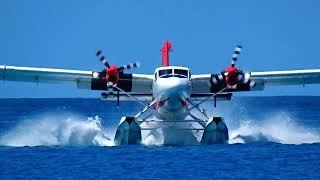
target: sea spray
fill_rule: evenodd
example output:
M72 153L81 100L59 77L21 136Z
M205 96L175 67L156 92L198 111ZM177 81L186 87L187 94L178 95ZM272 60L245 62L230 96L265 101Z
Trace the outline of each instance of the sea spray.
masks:
M102 128L101 124L101 120L98 116L94 117L85 118L72 114L59 114L61 115L51 114L50 113L39 115L35 117L23 120L16 126L0 137L0 145L11 146L52 146L56 145L87 146L111 146L113 145L112 141L108 138L106 131Z
M272 142L284 144L295 144L316 143L320 143L320 134L310 128L305 127L304 124L298 123L291 117L286 113L283 112L278 114L272 115L268 118L264 120L259 121L255 120L244 120L240 122L240 127L230 130L230 137L229 144L240 143L245 143L268 142Z
M52 114L47 113L23 120L22 120L13 128L9 130L0 137L0 145L9 146L99 146L113 146L113 139L116 128L108 129L103 128L101 124L101 120L98 116L94 117L82 117L78 115L68 113L56 115L59 113ZM316 143L320 143L320 133L306 126L300 121L296 121L285 112L272 114L268 118L261 120L253 119L251 120L245 117L238 117L239 121L239 126L229 126L229 144L240 143L248 143L271 142L286 144L293 144ZM142 131L143 145L155 145L160 146L165 144L176 145L196 145L200 141L202 133L200 131L180 130L175 130L175 128L193 128L192 124L188 123L155 123L151 124L145 124L144 127L148 128L157 126L161 126L151 131Z

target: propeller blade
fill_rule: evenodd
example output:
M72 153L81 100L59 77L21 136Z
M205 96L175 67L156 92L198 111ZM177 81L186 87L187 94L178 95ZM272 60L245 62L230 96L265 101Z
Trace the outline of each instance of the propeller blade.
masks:
M242 46L239 45L235 47L237 48L234 49L234 52L232 56L232 61L231 66L234 67L237 60L239 56L242 49Z
M122 71L126 69L139 68L140 67L140 63L138 62L134 62L136 63L131 63L120 67L119 66L118 71Z
M243 76L243 78L242 83L247 85L251 87L254 87L256 83L252 80L251 79L251 74L249 73L245 73Z
M106 57L102 55L102 50L97 50L96 55L96 56L101 62L103 64L108 68L110 68L110 65L108 63L106 58L104 58Z

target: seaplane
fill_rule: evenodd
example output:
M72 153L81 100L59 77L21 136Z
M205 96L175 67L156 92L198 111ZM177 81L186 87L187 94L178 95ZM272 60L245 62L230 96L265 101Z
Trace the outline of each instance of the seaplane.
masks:
M229 137L228 128L223 118L209 115L206 110L202 106L205 101L213 101L212 106L216 107L217 101L224 100L230 101L233 93L247 91L263 90L266 85L297 85L316 84L320 83L320 69L294 70L259 72L246 72L236 67L236 63L243 47L236 46L233 53L231 65L221 72L209 74L202 74L192 75L190 68L179 66L169 66L169 53L173 50L170 41L166 41L161 49L162 55L162 66L155 69L154 74L137 74L125 73L126 70L139 67L139 63L133 63L122 66L110 65L108 59L103 54L102 50L97 50L96 55L98 59L106 67L101 71L91 71L28 67L6 66L4 65L0 66L0 80L5 81L17 81L37 83L51 83L76 85L77 88L102 91L101 96L102 100L116 101L118 106L120 101L134 101L141 105L141 110L134 115L130 116L122 117L116 131L113 142L117 145L138 144L142 143L144 131L153 131L160 128L167 128L166 132L183 131L193 131L199 134L200 132L198 143L203 144L215 144L228 143Z

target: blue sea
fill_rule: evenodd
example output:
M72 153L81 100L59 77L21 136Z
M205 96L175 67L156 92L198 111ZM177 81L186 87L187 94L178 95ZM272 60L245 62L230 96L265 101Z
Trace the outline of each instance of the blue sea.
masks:
M141 109L140 105L133 102L121 102L119 109L114 102L105 102L98 99L75 98L25 99L0 99L0 179L162 179L304 179L320 179L320 97L302 96L291 96L287 97L233 97L232 102L218 102L218 107L214 108L212 102L202 105L207 109L209 114L223 117L229 129L230 140L228 144L207 145L192 144L186 145L161 145L161 141L154 139L152 141L144 139L142 145L113 146L113 138L121 116L131 116ZM189 137L178 135L174 137L179 139Z

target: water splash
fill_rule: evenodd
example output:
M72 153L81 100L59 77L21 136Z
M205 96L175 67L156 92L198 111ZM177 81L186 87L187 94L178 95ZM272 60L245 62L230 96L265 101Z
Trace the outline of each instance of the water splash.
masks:
M98 116L94 117L90 117L86 119L75 115L65 114L61 115L45 114L46 115L41 115L31 119L25 120L20 123L14 128L7 133L0 137L0 145L11 146L49 146L60 145L83 146L81 145L90 146L112 146L113 142L108 138L107 134L104 130L101 125L101 120Z
M303 124L299 124L295 122L293 118L291 118L287 113L281 113L262 121L257 121L245 120L241 122L239 128L229 130L230 137L229 144L240 143L268 142L272 142L284 144L293 144L316 143L320 143L320 136L319 132L313 130L313 129L305 127Z
M193 127L191 123L180 123L182 122L175 123L171 123L165 122L167 123L158 123L144 124L141 126L148 128L159 127L161 127L147 132L142 132L143 138L142 143L145 145L159 146L164 145L194 145L199 144L197 139L198 135L194 131L186 130L178 130L181 129L191 128Z
M148 133L145 137L142 142L145 145L152 146L171 145L195 145L199 144L195 134L191 131L189 130L179 130L167 128L158 128L160 129L153 130Z
M53 146L57 145L78 146L114 146L113 139L109 139L114 135L116 129L104 129L101 124L101 120L98 116L86 118L72 114L64 114L60 115L52 114L43 114L32 118L21 121L18 125L0 137L0 145L9 146ZM302 123L298 123L286 113L280 113L263 120L241 120L239 125L233 128L229 128L229 144L240 143L273 142L287 144L320 143L320 131L309 128ZM196 145L200 141L202 133L195 133L195 131L183 131L175 130L165 127L146 132L142 132L143 142L144 145L153 145L160 146L165 144L186 145ZM171 126L182 128L190 128L190 124L171 124Z

